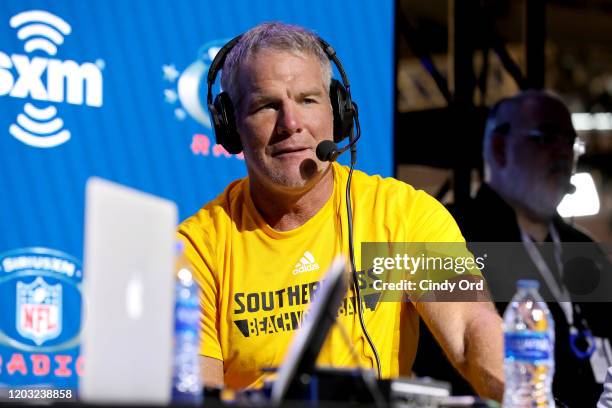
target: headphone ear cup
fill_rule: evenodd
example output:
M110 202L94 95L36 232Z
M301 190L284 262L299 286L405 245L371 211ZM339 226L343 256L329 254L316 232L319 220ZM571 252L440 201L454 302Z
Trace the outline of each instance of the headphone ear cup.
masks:
M337 79L332 79L330 86L330 97L333 113L333 128L334 142L338 143L347 137L348 137L353 127L355 114L352 102L344 86Z
M233 154L239 154L242 150L242 146L239 135L237 131L233 105L228 93L226 92L221 92L216 97L213 103L214 108L213 117L214 128L216 137L216 143L223 146L228 153Z

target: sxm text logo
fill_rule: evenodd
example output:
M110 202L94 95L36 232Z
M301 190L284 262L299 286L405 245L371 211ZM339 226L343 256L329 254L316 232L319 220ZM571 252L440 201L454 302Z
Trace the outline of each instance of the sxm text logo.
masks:
M23 106L23 112L18 115L15 123L10 125L9 132L13 137L27 145L38 148L53 148L67 142L71 137L70 131L64 128L64 122L59 116L55 104L64 102L75 105L83 105L100 108L103 104L103 78L102 73L103 61L78 63L77 61L52 58L57 54L58 48L64 41L64 37L70 34L72 30L71 26L60 17L43 10L31 10L19 13L10 18L9 23L10 27L16 30L17 37L24 42L24 50L28 55L14 54L8 55L0 50L0 97L7 97L30 100Z

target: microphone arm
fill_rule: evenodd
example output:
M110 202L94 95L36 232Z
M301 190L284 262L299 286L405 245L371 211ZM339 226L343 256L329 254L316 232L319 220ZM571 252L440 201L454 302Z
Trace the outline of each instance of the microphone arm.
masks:
M349 149L351 150L351 164L354 165L356 161L356 144L361 136L361 132L358 117L357 105L353 103L355 115L356 132L356 136L353 138L349 136L350 141L347 145L340 149L338 147L332 140L325 140L319 143L316 150L317 157L322 161L326 161L333 162L343 153ZM351 128L351 136L352 136L353 132Z
M351 149L351 153L352 159L351 157L351 162L353 162L353 157L356 152L356 143L359 139L360 135L358 131L358 135L348 144L339 150L337 150L335 156L334 160L340 155L349 149Z

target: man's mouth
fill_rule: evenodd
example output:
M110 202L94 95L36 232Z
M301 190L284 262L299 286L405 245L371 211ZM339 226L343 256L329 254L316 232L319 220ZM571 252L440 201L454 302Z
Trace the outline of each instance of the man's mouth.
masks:
M307 150L309 150L309 148L304 146L296 146L292 147L289 147L281 148L277 150L272 153L272 157L285 156L293 155L294 154L298 154Z

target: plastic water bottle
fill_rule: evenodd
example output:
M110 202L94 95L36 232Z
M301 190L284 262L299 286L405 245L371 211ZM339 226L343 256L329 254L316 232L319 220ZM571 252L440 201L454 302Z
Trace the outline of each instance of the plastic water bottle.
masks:
M517 292L505 311L504 316L504 333L505 357L504 361L505 383L505 389L503 403L503 408L526 407L555 407L552 392L552 382L554 371L554 322L547 306L538 293L539 282L534 280L518 280L517 285Z
M176 249L176 273L175 306L174 351L174 364L172 397L173 403L198 405L202 403L203 397L203 389L202 378L200 374L199 355L200 340L199 333L200 311L200 300L199 289L192 272L192 267L184 253L184 247L182 242L177 242Z

